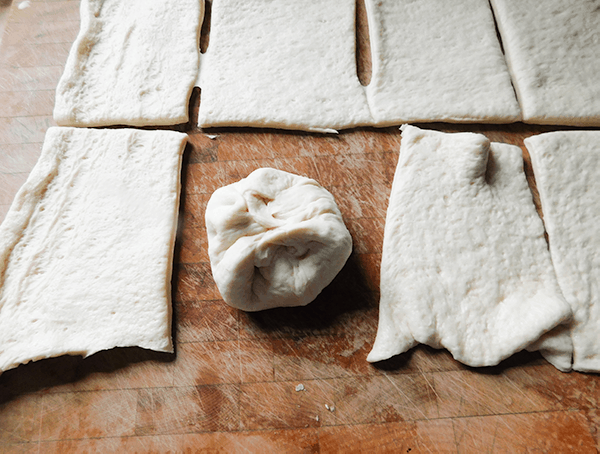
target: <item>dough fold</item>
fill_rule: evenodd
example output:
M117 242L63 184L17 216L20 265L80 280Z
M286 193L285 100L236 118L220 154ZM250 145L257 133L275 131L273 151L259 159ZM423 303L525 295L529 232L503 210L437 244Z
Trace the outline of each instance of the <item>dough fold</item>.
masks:
M379 326L376 339L367 361L380 361L406 351L419 343L449 350L458 361L471 366L491 366L529 345L545 333L570 317L571 312L559 289L545 241L543 225L535 210L531 194L524 175L521 149L515 146L490 142L480 134L466 133L448 134L404 125L400 154L392 188L385 226L381 270Z
M255 171L246 178L215 191L208 202L205 217L208 236L210 258L213 276L225 302L234 307L247 311L256 311L275 307L307 305L336 277L352 251L352 240L332 195L314 180L269 168L264 168Z

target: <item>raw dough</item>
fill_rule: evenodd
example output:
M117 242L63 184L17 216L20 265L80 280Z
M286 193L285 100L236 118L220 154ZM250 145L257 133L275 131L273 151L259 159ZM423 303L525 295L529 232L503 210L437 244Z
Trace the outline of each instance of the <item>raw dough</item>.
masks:
M487 0L366 0L373 63L372 78L366 90L375 123L380 126L418 121L481 122L507 123L519 120L520 111L507 68L496 34L492 13Z
M457 360L471 366L491 366L525 347L570 316L570 308L561 296L544 237L544 228L536 212L524 173L521 149L515 146L489 142L483 135L468 133L447 134L404 125L400 155L391 193L385 228L381 270L381 295L378 333L368 361L379 361L404 352L419 343L449 350Z
M522 110L524 121L530 123L574 125L600 125L600 84L597 79L600 72L600 2L596 0L579 0L571 3L560 0L491 0L500 31L507 59Z
M0 229L0 372L30 361L66 354L88 355L117 346L136 346L161 351L172 352L171 325L170 284L173 248L177 221L181 156L186 142L186 134L168 131L104 130L68 128L50 128L47 132L40 159L16 197Z
M202 95L198 121L201 127L220 126L254 126L329 132L371 123L371 118L364 90L356 75L355 40L355 0L214 0L212 8L210 41L207 51L202 57L200 80Z
M199 59L199 34L204 4L203 0L82 0L80 7L81 24L79 33L72 47L62 76L57 86L54 119L59 125L70 126L133 125L137 126L178 124L188 122L188 105L192 89L197 79Z
M209 254L214 278L225 302L234 307L247 311L254 311L283 306L301 306L310 303L333 279L344 265L352 250L352 240L332 195L314 180L269 168L264 168L255 171L246 178L215 191L209 200L206 211L206 225L208 234Z
M546 358L562 370L571 369L571 352L567 348L572 337L572 369L585 372L600 372L600 259L598 253L600 249L600 178L598 174L600 167L600 131L569 131L547 133L525 139L525 144L529 150L542 205L545 224L549 239L550 252L560 286L565 298L572 305L573 319L561 357Z

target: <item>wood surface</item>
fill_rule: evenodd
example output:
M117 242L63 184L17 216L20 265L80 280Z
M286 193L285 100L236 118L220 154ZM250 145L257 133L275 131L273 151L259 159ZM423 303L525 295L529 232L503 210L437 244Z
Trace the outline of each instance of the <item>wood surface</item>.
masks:
M0 374L0 452L324 452L511 452L597 452L600 447L600 378L595 374L561 373L535 353L521 352L494 368L472 369L454 361L448 352L421 346L383 363L372 365L365 362L377 329L379 272L385 215L401 139L397 128L350 130L335 136L239 128L202 131L195 127L201 92L194 90L190 123L171 128L188 132L191 140L184 157L182 199L173 280L175 354L162 354L135 348L113 349L85 359L67 356L31 363ZM314 178L334 194L354 241L354 253L333 283L310 306L249 314L225 306L210 274L203 215L207 200L215 188L234 182L265 165ZM25 8L16 0L11 6L0 52L0 221L39 156L46 129L52 125L53 93L79 26L78 1L33 1ZM520 145L534 195L535 187L523 139L536 133L567 128L518 125L430 124L421 126L444 131L480 131L492 140ZM362 83L369 81L369 60L363 7L359 13L359 66ZM205 25L202 46L210 45Z

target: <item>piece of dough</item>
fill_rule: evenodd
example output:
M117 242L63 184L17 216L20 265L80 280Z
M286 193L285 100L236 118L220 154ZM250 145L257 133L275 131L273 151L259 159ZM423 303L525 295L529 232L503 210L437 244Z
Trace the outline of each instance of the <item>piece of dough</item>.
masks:
M507 68L496 34L492 13L487 0L366 0L373 64L371 81L367 88L368 101L376 124L380 126L419 121L478 122L508 123L520 120L520 111Z
M74 126L132 125L137 126L178 124L188 122L188 105L192 89L197 80L199 59L199 35L204 5L203 0L82 0L80 6L81 25L79 33L72 47L62 76L57 86L54 119L61 126Z
M508 64L522 109L524 122L539 124L581 125L600 126L600 120L600 3L596 0L579 0L572 2L561 0L491 0L504 47Z
M136 346L161 351L172 352L170 286L173 249L177 222L181 157L187 138L185 134L170 131L102 130L55 127L48 129L39 161L18 193L0 229L0 372L34 360L68 354L88 356L98 351L115 347Z
M600 249L600 213L597 209L600 205L600 131L570 131L547 133L524 139L530 153L537 186L540 196L546 229L549 238L550 252L560 286L565 298L571 305L573 312L573 320L567 333L572 340L572 369L585 372L600 372L600 259L598 253ZM560 357L546 358L562 370L571 369L571 354L566 343L562 350L567 352Z
M200 127L223 126L253 126L328 132L368 124L371 120L364 89L358 79L356 72L355 41L355 0L214 0L212 7L210 42L207 51L202 57L200 76L201 96L199 123Z
M312 179L269 168L255 170L246 178L215 191L209 200L206 210L206 223L212 272L225 303L248 312L283 306L302 306L311 302L333 280L347 260L352 250L352 239L343 221L342 216L332 195Z
M457 360L471 366L490 366L521 350L570 316L570 308L561 296L544 237L544 228L535 208L523 170L523 161L520 147L490 142L483 135L470 133L447 134L403 125L400 156L394 179L385 226L381 270L381 295L378 333L368 361L379 361L404 352L419 343L449 350Z

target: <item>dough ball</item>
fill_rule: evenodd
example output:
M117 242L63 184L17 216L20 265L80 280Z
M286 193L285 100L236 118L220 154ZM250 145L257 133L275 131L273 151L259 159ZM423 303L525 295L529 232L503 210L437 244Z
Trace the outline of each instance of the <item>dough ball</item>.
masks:
M333 280L347 260L352 250L352 240L332 195L314 180L271 168L263 168L255 171L246 178L215 191L208 202L205 218L208 236L209 254L214 279L225 302L234 307L247 311L257 311L277 307L303 306L309 303Z

